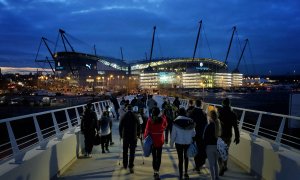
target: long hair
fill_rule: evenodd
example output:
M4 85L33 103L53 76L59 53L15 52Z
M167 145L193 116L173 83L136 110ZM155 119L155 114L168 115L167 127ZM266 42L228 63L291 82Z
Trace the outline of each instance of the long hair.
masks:
M217 139L220 135L221 137L221 124L219 118L218 120L218 115L216 111L217 110L211 110L210 112L209 110L209 115L211 119L215 124L215 136Z
M161 122L161 118L159 117L160 111L161 110L157 107L153 107L152 110L151 118L153 123L160 123Z

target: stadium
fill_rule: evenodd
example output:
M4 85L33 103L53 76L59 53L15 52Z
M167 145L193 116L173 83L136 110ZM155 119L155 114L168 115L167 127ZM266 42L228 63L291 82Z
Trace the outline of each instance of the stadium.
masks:
M134 63L127 63L123 60L109 57L100 56L89 54L81 53L75 51L67 39L64 31L60 29L59 32L61 35L65 50L58 52L51 52L46 40L46 38L41 38L52 56L52 60L36 60L36 62L48 62L56 78L71 87L76 87L82 90L92 91L103 90L116 90L125 89L130 90L134 89L151 90L156 90L162 88L216 88L229 88L242 86L243 75L238 72L234 73L228 73L228 68L226 63L215 59L207 58L163 58L138 61Z

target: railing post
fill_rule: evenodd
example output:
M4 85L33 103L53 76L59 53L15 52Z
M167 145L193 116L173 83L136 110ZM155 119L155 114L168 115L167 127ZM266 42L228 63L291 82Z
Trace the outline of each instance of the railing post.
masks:
M21 153L17 144L13 131L11 127L10 122L6 122L6 124L7 128L10 141L13 153L13 155L15 159L15 163L19 163L18 164L22 163L24 155L24 153Z
M262 113L260 113L256 124L255 129L253 133L254 136L257 136L258 134L258 133L260 126L262 117Z
M68 127L70 133L74 133L75 130L72 125L71 120L69 116L68 110L66 109L65 108L65 113L67 121Z
M40 127L37 120L36 116L33 116L34 123L38 139L39 143L41 149L45 149L47 144L47 141L44 140Z
M75 111L77 119L77 125L80 125L81 123L81 121L79 113L77 108L76 106Z
M280 145L283 132L286 120L285 116L284 118L283 116L280 127L277 134L275 142L278 146Z
M103 112L101 108L101 104L102 103L98 102L98 108L100 116L101 116Z
M243 122L244 122L245 114L246 111L244 109L239 123L239 130L241 133Z
M57 123L57 122L54 112L51 112L53 122L54 126L57 139L60 140L62 139L62 134Z

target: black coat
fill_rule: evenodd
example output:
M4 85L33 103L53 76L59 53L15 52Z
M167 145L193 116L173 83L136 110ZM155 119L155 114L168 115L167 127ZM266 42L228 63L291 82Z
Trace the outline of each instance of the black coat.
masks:
M83 115L81 122L81 130L83 134L89 133L93 133L96 131L94 130L99 130L98 122L97 120L97 116L95 112L90 109L86 109Z
M138 136L140 136L140 124L139 120L135 114L131 111L127 111L121 119L119 125L119 133L121 138L123 138L123 141L128 142L136 142Z
M221 137L227 138L231 138L232 136L232 128L234 128L235 134L235 138L239 138L239 132L237 124L237 117L235 113L233 112L229 106L225 106L218 109L220 122L221 122L222 132Z
M195 129L196 133L196 137L198 138L198 137L202 139L203 132L205 127L207 124L207 119L206 115L201 108L197 107L196 107L189 113L189 117L194 120L194 121L196 125Z

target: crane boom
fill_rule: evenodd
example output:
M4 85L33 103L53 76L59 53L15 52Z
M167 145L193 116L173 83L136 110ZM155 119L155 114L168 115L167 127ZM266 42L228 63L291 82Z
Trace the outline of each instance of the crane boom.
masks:
M150 54L149 67L150 67L151 62L152 58L152 54L154 45L154 40L155 36L156 26L153 27L153 32L152 41Z
M196 53L198 42L201 29L202 25L202 20L199 22L200 24L198 31L196 40L194 50L192 62L193 60L194 62L194 58Z
M247 38L245 41L245 45L244 46L240 57L238 61L238 63L234 71L232 72L238 73L239 72L238 68L241 60L243 56L246 46L249 40Z
M226 56L224 63L226 65L227 65L227 61L231 46L234 34L236 30L236 26L234 26L233 29L232 35L230 41Z
M67 50L65 42L66 41L70 47L73 53L74 52L76 51L74 49L68 40L65 35L65 31L61 29L59 29L59 34L60 32L61 36L64 46L66 53L67 51Z

